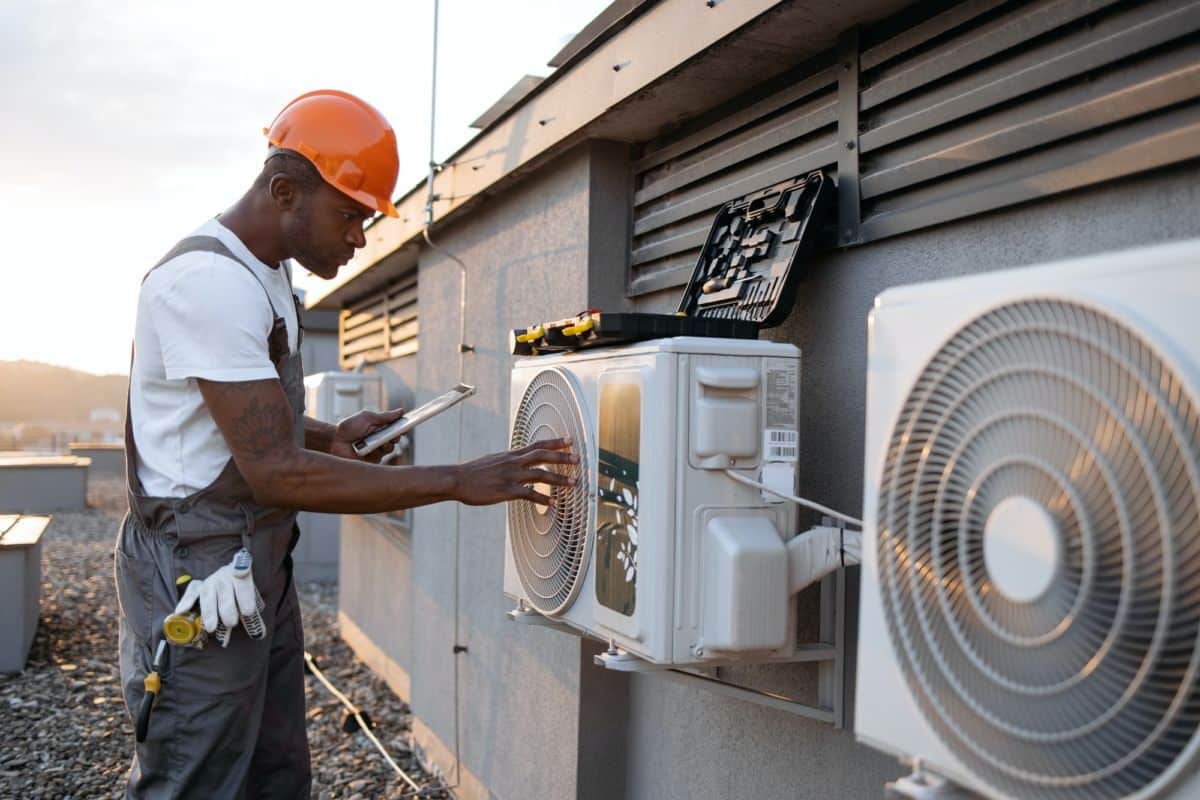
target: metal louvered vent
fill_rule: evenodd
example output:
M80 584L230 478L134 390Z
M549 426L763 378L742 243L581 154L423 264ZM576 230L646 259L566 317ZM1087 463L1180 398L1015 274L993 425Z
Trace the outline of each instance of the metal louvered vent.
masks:
M946 341L912 388L891 436L879 496L877 552L881 590L890 635L908 683L924 715L947 746L981 779L1006 796L1023 798L1088 798L1145 797L1160 789L1191 761L1198 746L1200 627L1200 434L1196 407L1181 381L1140 336L1104 313L1068 301L1032 300L1008 304L978 317Z
M570 606L582 585L592 546L593 528L589 517L590 503L589 469L586 444L589 440L574 379L570 375L555 369L547 369L538 373L527 387L512 423L511 448L520 448L536 441L569 436L575 442L579 464L552 468L571 475L577 481L574 487L541 487L542 493L552 493L556 505L552 510L525 500L508 503L509 532L517 573L529 601L537 611L549 616L560 614Z

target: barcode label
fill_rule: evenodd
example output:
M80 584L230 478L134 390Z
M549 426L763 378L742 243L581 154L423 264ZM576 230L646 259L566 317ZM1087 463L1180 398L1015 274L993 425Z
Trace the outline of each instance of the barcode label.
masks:
M798 432L794 430L776 429L766 429L764 436L764 452L766 461L798 461Z

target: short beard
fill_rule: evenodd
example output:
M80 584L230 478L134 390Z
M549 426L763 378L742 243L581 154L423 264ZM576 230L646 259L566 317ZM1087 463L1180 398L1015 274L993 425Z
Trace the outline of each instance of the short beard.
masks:
M285 245L291 258L307 269L320 275L320 270L323 265L323 260L312 239L311 210L302 196L293 213L287 217L282 229Z

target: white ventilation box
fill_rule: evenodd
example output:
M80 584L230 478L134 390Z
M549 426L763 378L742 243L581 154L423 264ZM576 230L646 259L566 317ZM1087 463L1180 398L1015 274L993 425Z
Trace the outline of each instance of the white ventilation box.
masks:
M306 397L306 415L318 420L333 424L362 410L381 411L385 405L384 387L381 375L331 371L309 375L304 378ZM301 511L299 518L302 535L292 555L299 580L334 581L338 578L340 542L340 515Z
M306 414L321 421L334 423L362 410L381 411L385 405L384 389L381 376L372 374L333 371L307 375L304 380L306 393Z
M794 346L760 341L679 337L623 346L523 359L513 366L511 393L512 446L519 447L536 440L572 436L581 457L575 489L557 489L555 511L525 501L509 503L504 589L525 615L552 619L607 641L636 658L659 666L742 660L787 660L796 654L796 606L789 583L787 541L793 537L797 519L794 505L764 500L762 491L737 483L722 471L732 468L757 481L765 467L792 493L798 449L799 352Z
M1200 700L1200 240L904 288L881 294L871 315L864 492L865 515L855 730L860 741L909 759L919 759L923 768L988 797L1014 800L1200 796L1197 755Z

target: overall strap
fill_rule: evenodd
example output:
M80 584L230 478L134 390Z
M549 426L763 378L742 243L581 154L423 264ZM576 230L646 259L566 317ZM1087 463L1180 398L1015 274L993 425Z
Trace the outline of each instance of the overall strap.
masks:
M182 239L148 271L142 282L155 270L177 257L191 252L209 252L228 258L246 269L263 290L274 318L274 329L283 325L283 319L277 309L269 291L256 272L247 262L237 256L219 239L213 236L197 235ZM137 472L137 453L132 426L131 401L134 349L131 345L130 382L126 401L125 432L126 479L130 513L145 527L149 527L149 522L138 501L144 490Z
M193 252L211 252L229 259L241 265L255 280L263 290L273 314L277 318L281 316L277 309L269 291L255 270L247 263L236 255L218 238L205 235L198 235L184 238L177 244L151 268L146 277L152 272L166 263L179 256ZM290 286L290 272L288 274Z

